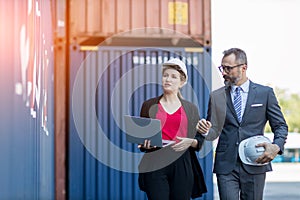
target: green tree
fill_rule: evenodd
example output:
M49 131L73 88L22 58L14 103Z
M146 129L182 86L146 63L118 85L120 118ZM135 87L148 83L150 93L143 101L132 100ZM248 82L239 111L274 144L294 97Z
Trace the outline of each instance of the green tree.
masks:
M300 98L299 94L292 93L288 93L288 91L284 89L281 89L276 87L274 90L276 96L277 96L279 103L280 106L289 128L289 132L299 132L300 130ZM265 132L271 132L271 129L268 123L265 128Z

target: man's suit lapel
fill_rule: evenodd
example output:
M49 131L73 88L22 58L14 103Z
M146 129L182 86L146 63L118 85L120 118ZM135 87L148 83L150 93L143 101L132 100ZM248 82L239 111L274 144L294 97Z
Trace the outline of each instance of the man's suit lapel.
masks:
M240 123L243 123L247 118L247 114L250 110L250 108L254 101L256 96L256 92L257 93L255 84L254 84L250 81L248 96L246 103L245 109L244 113L242 117L242 122Z

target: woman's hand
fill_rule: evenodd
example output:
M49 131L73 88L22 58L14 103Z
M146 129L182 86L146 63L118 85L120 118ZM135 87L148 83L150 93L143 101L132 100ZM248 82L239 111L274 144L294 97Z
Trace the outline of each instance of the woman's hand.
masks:
M151 141L150 140L146 140L145 139L144 144L139 144L138 147L141 151L146 150L152 150L156 148L156 146L151 146Z
M177 151L183 151L187 149L191 146L195 147L196 145L197 147L197 143L198 143L196 139L195 139L180 137L177 136L176 138L180 141L171 147L174 149L172 150Z

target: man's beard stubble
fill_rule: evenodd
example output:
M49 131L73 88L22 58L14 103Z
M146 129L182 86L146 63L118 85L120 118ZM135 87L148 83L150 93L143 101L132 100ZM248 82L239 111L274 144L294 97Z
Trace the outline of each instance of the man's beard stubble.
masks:
M224 80L224 83L226 87L234 85L236 85L238 81L242 79L241 71L239 71L237 76L233 77L227 76L229 75L225 75L223 76Z
M237 78L233 77L230 77L226 75L223 76L224 80L224 83L226 87L228 87L234 85L235 85L236 81Z

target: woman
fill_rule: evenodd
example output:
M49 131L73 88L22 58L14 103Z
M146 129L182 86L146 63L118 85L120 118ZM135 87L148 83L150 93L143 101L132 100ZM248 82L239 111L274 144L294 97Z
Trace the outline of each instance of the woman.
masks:
M144 144L139 145L140 150L146 152L141 161L139 167L139 185L141 190L145 191L149 200L157 200L176 199L181 200L199 197L207 191L201 168L196 156L195 151L199 151L204 140L203 136L196 132L196 125L199 120L199 115L198 108L192 103L182 99L180 90L186 83L188 78L186 66L180 59L176 58L170 60L163 64L162 79L163 94L158 97L150 99L144 102L141 109L141 117L155 118L161 120L162 130L162 137L164 140L175 141L175 144L171 144L163 148L151 147L151 140L145 140Z

